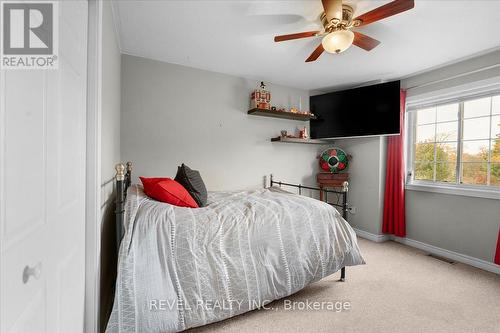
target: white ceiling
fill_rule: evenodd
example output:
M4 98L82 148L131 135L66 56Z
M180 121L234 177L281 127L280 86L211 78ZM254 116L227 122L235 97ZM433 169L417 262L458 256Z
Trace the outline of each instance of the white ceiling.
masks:
M114 12L120 36L121 49L123 53L135 55L177 64L305 89L312 90L359 84L365 82L399 78L466 57L500 46L500 1L428 0L417 0L414 9L358 29L362 32L381 41L380 45L369 53L354 46L340 55L324 54L315 62L307 63L303 62L320 42L320 38L311 38L274 44L273 37L277 35L320 29L319 16L322 10L321 0L291 1L196 1L192 0L176 1L126 1L114 0ZM354 5L356 16L390 1L349 0L344 2Z

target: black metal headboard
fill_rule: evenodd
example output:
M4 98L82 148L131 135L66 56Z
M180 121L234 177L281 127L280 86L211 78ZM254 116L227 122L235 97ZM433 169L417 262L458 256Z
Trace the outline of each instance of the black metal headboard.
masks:
M301 195L302 193L302 189L306 189L314 191L323 192L325 198L325 202L329 203L330 205L338 207L342 209L342 215L345 220L347 220L348 214L348 206L347 199L348 187L349 185L347 181L343 182L342 187L341 185L340 190L336 190L328 189L306 186L299 184L292 184L279 181L274 181L272 173L270 176L270 183L271 187L275 185L280 186L286 186L298 188L298 194ZM337 195L337 202L328 202L328 195L329 193Z
M132 163L127 161L126 165L120 163L115 166L116 172L115 178L116 182L116 201L115 216L116 232L117 250L119 250L121 240L124 234L124 226L125 204L127 190L131 183L132 169Z

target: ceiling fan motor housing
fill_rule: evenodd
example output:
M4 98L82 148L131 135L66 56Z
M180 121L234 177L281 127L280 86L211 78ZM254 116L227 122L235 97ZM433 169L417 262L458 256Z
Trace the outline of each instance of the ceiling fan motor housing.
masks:
M328 33L336 30L343 29L347 29L358 26L362 22L359 20L354 20L353 22L353 17L354 11L352 7L347 5L342 5L342 22L335 18L329 21L328 20L325 12L322 13L320 18L325 31Z

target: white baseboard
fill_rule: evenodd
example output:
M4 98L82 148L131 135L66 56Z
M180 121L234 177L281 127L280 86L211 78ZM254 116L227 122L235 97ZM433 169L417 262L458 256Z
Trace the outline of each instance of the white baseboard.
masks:
M438 247L408 238L392 237L392 241L393 240L402 244L417 248L426 252L449 259L458 262L482 269L493 273L500 274L500 266L490 262L459 253Z
M468 265L494 273L499 274L500 276L500 266L490 262L452 251L441 248L415 240L407 238L396 237L391 235L384 235L386 234L379 235L371 233L358 229L353 228L358 236L375 242L382 242L392 240L402 244L422 250L426 252Z
M375 234L362 230L355 228L353 228L356 233L359 237L367 239L371 241L379 243L380 242L384 242L392 239L390 235L382 234Z

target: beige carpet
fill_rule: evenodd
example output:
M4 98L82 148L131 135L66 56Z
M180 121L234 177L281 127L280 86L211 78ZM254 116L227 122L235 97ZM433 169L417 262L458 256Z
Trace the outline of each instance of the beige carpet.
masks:
M340 312L326 310L320 311L285 311L283 299L269 305L278 310L256 310L221 322L190 330L189 333L202 332L252 333L269 332L473 332L500 332L500 276L461 264L451 264L426 256L424 252L393 242L375 243L360 238L360 246L368 265L347 268L347 281L343 283L337 282L338 274L311 285L300 292L287 298L293 301L348 301L351 305L351 310Z

